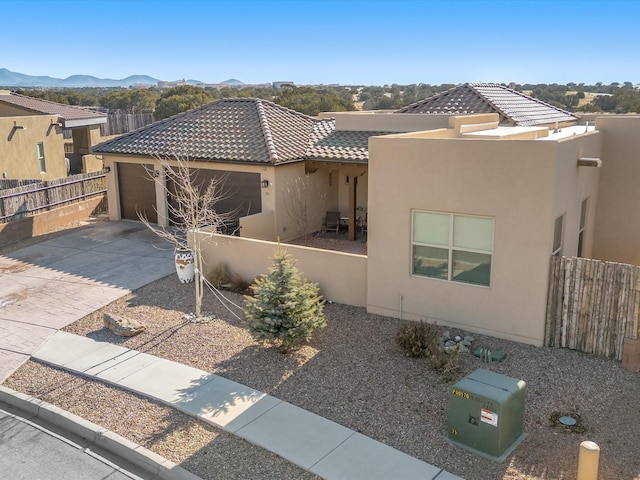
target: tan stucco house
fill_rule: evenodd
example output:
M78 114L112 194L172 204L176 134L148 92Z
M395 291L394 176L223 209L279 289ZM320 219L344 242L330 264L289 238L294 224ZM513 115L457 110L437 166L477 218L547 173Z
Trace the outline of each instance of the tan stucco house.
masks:
M91 153L91 147L100 141L100 124L106 123L106 116L98 112L22 95L6 90L0 90L0 175L8 179L35 179L50 180L64 177L71 173L78 173L102 168L102 164L83 166L83 156ZM72 152L65 153L64 129L71 132L73 145Z
M227 198L216 205L222 211L237 211L241 236L269 240L280 238L284 241L300 236L299 228L286 212L285 203L291 199L287 190L297 179L306 178L313 229L320 229L326 211L350 212L367 206L367 178L368 138L386 132L357 130L339 131L333 118L322 119L314 118L261 99L240 98L220 100L161 121L94 147L94 152L101 157L110 171L107 178L110 216L114 219L138 219L138 213L143 212L152 220L164 225L170 222L165 185L166 179L158 160L187 159L192 167L200 170L200 178L204 180L209 176L226 176L224 187Z
M466 84L394 112L358 112L328 113L314 119L259 99L222 100L144 128L94 148L112 170L108 176L111 218L137 218L137 210L157 209L159 223L168 222L162 171L152 180L141 180L158 167L154 157L178 155L190 158L195 165L216 175L226 171L239 176L231 181L233 206L243 205L240 239L230 239L207 251L209 266L225 261L231 269L249 278L264 272L276 237L285 241L300 234L283 207L287 197L287 185L301 176L309 179L311 194L318 199L313 214L320 228L321 213L335 209L353 219L356 208L366 208L368 221L367 256L322 256L303 247L297 252L307 278L318 282L325 295L381 315L429 321L542 346L551 255L582 256L640 264L640 215L634 193L639 176L640 116L598 117L593 124L581 124L575 115L496 84ZM138 195L141 188L147 189L143 200Z

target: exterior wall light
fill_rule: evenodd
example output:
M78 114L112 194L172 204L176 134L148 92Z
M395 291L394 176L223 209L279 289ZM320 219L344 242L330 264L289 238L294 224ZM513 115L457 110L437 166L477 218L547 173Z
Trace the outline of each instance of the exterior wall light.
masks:
M270 185L270 183L268 179L265 179L261 181L261 184L262 188L268 188Z
M105 166L103 169L103 170L105 173L109 173L111 171L111 167L109 166Z

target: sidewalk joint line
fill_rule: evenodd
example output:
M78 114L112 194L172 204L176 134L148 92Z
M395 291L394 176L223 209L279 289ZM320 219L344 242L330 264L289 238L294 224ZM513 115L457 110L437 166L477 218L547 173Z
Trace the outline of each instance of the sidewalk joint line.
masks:
M328 452L312 465L309 467L308 471L310 471L314 467L328 456L335 451L347 441L354 436L357 432L353 430L349 429L352 433L350 435Z

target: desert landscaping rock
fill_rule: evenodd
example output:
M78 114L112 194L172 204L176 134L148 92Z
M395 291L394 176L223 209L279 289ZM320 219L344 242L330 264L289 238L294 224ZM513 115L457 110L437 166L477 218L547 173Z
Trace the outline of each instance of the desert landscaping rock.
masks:
M103 315L103 320L104 326L116 335L124 337L131 337L142 333L146 328L146 326L137 320L105 312Z

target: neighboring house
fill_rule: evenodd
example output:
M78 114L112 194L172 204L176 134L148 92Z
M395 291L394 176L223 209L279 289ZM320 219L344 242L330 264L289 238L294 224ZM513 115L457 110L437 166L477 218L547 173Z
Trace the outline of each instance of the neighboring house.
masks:
M106 122L106 116L90 110L17 94L7 90L0 90L0 129L3 133L0 139L0 171L3 178L16 179L38 179L49 180L64 177L71 173L78 173L102 168L102 164L83 166L83 156L91 153L91 146L100 140L99 125ZM65 153L63 130L71 130L73 142L73 153Z
M550 126L561 127L576 123L580 117L572 113L553 106L500 84L490 83L470 83L454 87L446 91L400 109L395 113L412 113L457 115L487 113L498 113L500 125L525 126Z
M358 262L358 277L348 281L367 286L351 304L365 306L369 312L408 319L427 319L446 325L536 345L543 344L550 255L582 256L640 264L640 212L635 194L640 173L640 116L597 117L594 125L578 125L576 116L506 88L489 84L468 84L431 98L443 111L361 112L326 113L318 120L258 99L222 100L157 123L94 148L112 168L108 177L111 218L137 218L137 210L159 211L158 223L168 222L162 172L152 181L142 182L148 171L157 169L156 157L184 156L213 176L228 172L232 202L227 208L242 206L247 215L240 219L243 237L270 240L297 237L296 225L286 214L287 188L293 180L308 175L315 204L311 216L335 209L352 218L357 207L368 208L368 254L363 265ZM251 255L246 249L259 248L255 241L238 239L228 244L240 246L210 249L210 266L222 261L248 278L263 273L265 266L255 259L269 255ZM323 289L352 260L329 255L320 268L328 272ZM341 287L340 300L349 303L349 288ZM429 99L414 105L426 108ZM314 281L314 271L304 271Z

